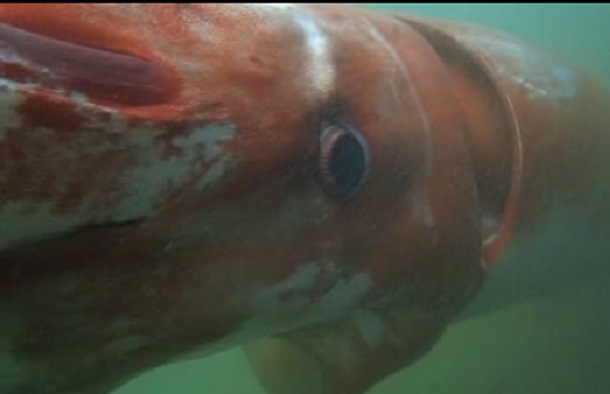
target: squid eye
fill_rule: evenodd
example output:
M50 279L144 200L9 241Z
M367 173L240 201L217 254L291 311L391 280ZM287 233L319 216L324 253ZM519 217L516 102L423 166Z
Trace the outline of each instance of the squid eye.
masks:
M354 197L363 185L367 177L369 162L369 153L368 146L363 136L356 130L346 125L336 123L326 126L323 130L320 137L320 152L319 175L321 186L327 195L340 201L345 201Z

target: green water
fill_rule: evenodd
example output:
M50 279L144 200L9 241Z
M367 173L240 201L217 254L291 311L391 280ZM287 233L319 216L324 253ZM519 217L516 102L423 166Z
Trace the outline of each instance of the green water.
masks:
M382 382L371 390L370 394L577 394L610 394L610 277L609 250L592 250L583 259L596 261L588 275L569 285L572 272L568 270L557 282L545 282L544 269L538 269L529 274L526 267L517 268L529 278L526 285L503 286L501 277L508 268L499 268L490 285L473 307L483 304L486 297L493 292L520 296L519 301L510 303L504 308L455 323L432 352L414 365ZM587 5L513 5L415 4L411 5L374 5L385 10L392 9L462 21L478 22L513 33L595 73L610 87L610 4ZM231 350L203 360L186 362L164 367L141 376L112 394L166 394L225 393L264 394L239 350ZM561 258L562 234L556 233L548 240L550 251L542 257L543 266Z

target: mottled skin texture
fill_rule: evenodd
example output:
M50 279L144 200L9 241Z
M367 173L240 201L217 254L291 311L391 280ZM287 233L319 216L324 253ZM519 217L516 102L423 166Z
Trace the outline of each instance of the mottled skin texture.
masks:
M0 304L6 325L0 344L0 392L11 394L103 394L149 368L198 352L203 355L260 338L247 349L254 368L270 393L352 394L362 392L384 376L415 361L434 344L448 323L476 293L488 269L516 231L533 232L555 204L600 205L590 191L609 177L602 162L608 149L606 101L568 71L540 79L553 64L545 58L533 66L521 61L538 55L510 38L487 30L374 13L342 6L148 5L0 5L0 105L5 116L0 122ZM349 124L361 133L370 150L370 166L363 188L348 202L329 197L319 182L321 127L334 121Z

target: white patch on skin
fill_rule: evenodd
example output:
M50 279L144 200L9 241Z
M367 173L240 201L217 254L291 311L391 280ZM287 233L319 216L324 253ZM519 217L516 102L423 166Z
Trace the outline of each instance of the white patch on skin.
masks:
M36 89L39 85L32 83L17 83L5 78L0 78L0 143L6 139L8 130L21 127L22 121L21 117L16 110L25 100L23 92ZM72 100L81 104L90 104L88 97L84 94L76 91L67 92L63 90L53 90L53 92L60 96L67 96ZM0 56L0 61L4 60Z
M173 140L173 145L182 149L180 156L162 157L155 138L161 133L152 126L144 126L135 130L128 130L131 136L130 145L135 145L137 150L143 152L136 167L129 172L126 182L129 188L127 195L118 205L112 219L119 221L142 217L151 213L167 191L173 189L185 183L190 177L203 169L199 168L198 161L202 159L207 163L213 163L207 170L206 168L198 183L200 189L213 186L217 182L230 170L235 162L234 158L223 150L220 145L224 141L232 139L235 135L235 127L231 124L196 126L191 130L186 131L184 136ZM122 121L117 119L117 129L113 132L121 132Z
M201 190L212 186L221 180L227 172L231 169L235 167L236 161L232 157L228 156L222 156L214 162L201 178L198 184L198 188Z
M13 83L4 79L0 79L0 143L6 139L7 134L10 129L15 129L21 127L21 117L18 113L17 110L24 100L24 97L16 89L16 85Z
M18 53L12 48L10 47L5 47L0 55L0 62L5 63L20 64L22 65L27 64L26 60Z
M108 133L115 134L125 134L129 129L126 119L118 113L118 111L108 109L109 118L102 121L98 119L89 119L86 127L91 129L98 130L103 130ZM152 124L150 127L152 128Z
M26 242L30 242L43 239L46 237L65 233L73 229L88 219L88 217L80 213L57 215L52 213L52 203L32 203L26 202L22 203L14 202L10 202L0 207L0 249L9 248Z
M187 150L192 148L193 144L203 150L203 156L207 162L215 161L202 177L198 183L199 190L202 190L213 185L224 177L224 175L237 163L234 157L225 153L221 146L222 142L233 139L236 134L234 124L224 124L222 125L213 125L198 127L193 133L188 133L188 137L176 141L175 145Z
M201 358L264 336L270 336L280 331L280 326L291 325L297 326L301 323L301 319L285 319L293 312L302 310L311 302L307 292L314 284L320 269L319 264L311 263L302 266L292 275L278 284L266 287L262 286L255 286L245 294L241 294L235 300L235 304L241 304L244 298L251 298L250 304L251 318L242 324L240 328L219 340L189 352L175 359L175 361L180 361ZM295 293L284 299L280 297L289 293Z
M95 222L122 221L141 218L150 214L161 203L168 193L178 188L194 177L198 177L196 184L200 189L212 187L226 175L235 165L236 159L222 148L221 143L234 137L236 133L233 124L197 125L184 132L184 136L169 142L181 150L180 155L164 156L163 151L165 146L158 142L157 138L163 131L155 128L152 124L144 124L134 128L129 128L125 120L116 115L107 122L93 121L86 127L110 133L122 134L120 143L116 146L111 146L94 139L87 141L88 136L94 136L83 129L79 143L91 149L92 154L124 149L136 153L135 162L125 170L123 179L117 179L117 186L123 184L127 189L118 201L107 208L102 208L94 202L101 196L83 196L85 199L79 207L68 213L54 214L55 203L60 196L44 201L21 201L9 202L0 207L0 249L67 233L81 225ZM58 145L54 146L60 159L69 162L71 154ZM38 134L51 138L53 130L46 130ZM0 182L6 182L6 173L0 171Z
M300 266L291 276L276 284L264 287L255 286L250 307L252 319L245 324L245 326L257 326L261 324L265 326L273 326L280 329L285 329L286 324L290 327L295 327L308 323L329 321L349 312L356 306L372 287L372 283L368 274L356 273L345 277L334 263L325 261L321 262L317 261ZM332 277L335 281L333 286L325 294L315 294L314 288L318 281L320 276ZM291 317L286 319L286 315Z
M271 10L279 10L283 11L295 9L296 5L292 3L245 3L244 5L251 7L258 7L265 8Z
M206 159L212 159L217 157L222 154L221 142L232 139L235 135L235 126L228 123L227 124L200 126L196 126L193 130L186 133L184 137L174 139L174 145L186 149L192 149L193 145L197 146L202 149Z
M328 40L322 29L318 26L314 18L304 13L299 13L294 16L297 25L305 36L305 42L309 60L305 67L309 82L308 86L314 87L314 97L319 100L325 100L331 95L335 88L335 70L330 51Z
M295 27L303 36L305 40L305 52L309 60L303 66L303 71L307 76L307 91L311 90L312 100L321 101L328 99L335 89L335 83L336 73L334 65L332 61L330 46L326 35L317 23L315 18L309 14L303 9L294 4L245 4L248 6L257 8L263 11L274 12L281 12L285 14L290 14Z
M362 337L370 349L376 349L380 347L385 333L387 329L387 326L383 319L373 312L365 309L361 309L356 312L354 319L360 331Z
M291 275L282 281L273 285L255 285L237 297L234 302L240 305L244 299L250 299L250 318L243 323L240 328L220 340L193 351L176 359L175 361L199 358L263 337L269 337L312 324L330 321L355 311L356 307L371 289L372 283L370 276L364 273L357 273L344 277L334 263L326 261L314 261L301 266ZM336 279L334 286L324 294L315 294L314 288L322 272ZM376 340L375 323L369 316L365 324L369 331L368 336L371 341Z
M83 93L75 91L72 91L69 95L70 99L75 102L77 102L82 105L83 104L89 104L91 103L88 97L88 96Z
M359 303L372 287L372 282L370 276L364 273L357 273L345 278L339 279L330 291L325 294L320 301L315 304L314 318L317 317L323 321L328 321L340 316L354 308Z
M309 263L298 268L292 275L281 282L275 285L260 289L255 291L255 297L253 298L251 307L254 316L269 310L275 309L281 306L284 301L280 298L284 295L291 293L302 293L303 300L307 302L307 292L315 285L317 277L321 270L320 266L316 263Z
M479 34L461 34L459 39L483 52L486 58L495 59L491 66L496 73L506 76L515 83L527 90L529 99L542 99L547 98L557 100L572 100L577 92L577 88L573 71L553 63L545 54L516 42L510 37L496 34L490 37Z

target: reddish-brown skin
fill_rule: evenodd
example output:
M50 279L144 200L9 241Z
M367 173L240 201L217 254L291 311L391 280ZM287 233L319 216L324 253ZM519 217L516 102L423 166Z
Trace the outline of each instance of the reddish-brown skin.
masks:
M345 6L299 6L292 8L220 4L54 5L0 5L0 106L9 119L0 123L0 230L0 317L9 322L0 342L0 356L7 360L6 372L0 372L0 392L14 394L103 394L144 371L199 350L205 354L265 337L278 337L251 345L247 352L264 386L273 394L304 392L327 394L358 393L424 354L477 291L487 271L515 236L535 236L545 221L566 206L581 208L593 217L608 191L596 191L609 177L608 101L595 87L545 58L528 64L539 52L494 31L404 16L384 15ZM319 180L321 127L329 123L348 124L362 134L371 155L364 186L347 202L330 197ZM37 215L60 224L48 229L31 219ZM546 69L559 70L557 77L540 78Z

